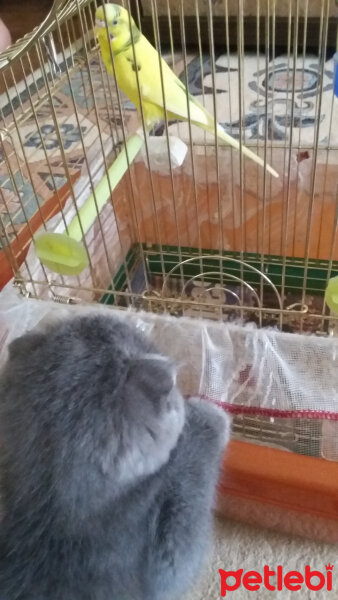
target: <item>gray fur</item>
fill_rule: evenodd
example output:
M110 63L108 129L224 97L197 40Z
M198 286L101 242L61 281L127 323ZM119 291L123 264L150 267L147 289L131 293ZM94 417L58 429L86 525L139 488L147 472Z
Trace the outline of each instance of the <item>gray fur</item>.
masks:
M211 529L211 512L221 455L229 434L228 421L220 411L199 401L184 402L175 384L176 376L174 366L134 329L118 319L102 316L86 316L51 325L44 331L27 334L11 344L9 359L0 379L0 438L1 442L3 518L0 530L0 600L164 600L178 597L191 582L200 567Z

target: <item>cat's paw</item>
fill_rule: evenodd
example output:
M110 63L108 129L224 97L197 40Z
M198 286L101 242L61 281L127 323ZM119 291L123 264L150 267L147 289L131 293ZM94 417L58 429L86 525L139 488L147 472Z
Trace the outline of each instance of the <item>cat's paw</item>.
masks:
M219 438L220 444L224 447L226 446L229 440L231 427L231 417L225 412L223 408L209 401L196 397L190 397L188 403L197 413L200 419L215 431Z

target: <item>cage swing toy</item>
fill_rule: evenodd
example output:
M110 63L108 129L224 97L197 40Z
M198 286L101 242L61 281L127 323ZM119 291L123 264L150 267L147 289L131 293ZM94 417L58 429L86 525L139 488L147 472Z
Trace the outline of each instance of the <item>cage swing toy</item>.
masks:
M248 9L244 2L148 0L122 2L129 20L154 47L153 73L160 72L162 117L148 127L142 101L142 73L138 69L138 44L131 43L130 56L138 94L133 98L124 95L113 65L107 69L95 32L98 17L102 35L113 35L102 9L92 0L56 0L42 25L1 55L0 78L1 107L0 182L1 263L12 270L16 289L25 297L23 323L34 325L51 307L66 311L68 303L97 303L110 306L148 331L160 347L180 365L180 384L185 395L198 395L220 404L233 415L233 439L224 463L224 476L220 483L219 509L228 515L337 542L338 522L336 512L338 447L337 302L338 255L337 250L337 105L335 97L336 2L300 0L283 4L258 2ZM185 119L175 118L163 79L161 59L176 74L185 102ZM213 124L207 132L196 126L190 108L200 105L212 116ZM217 137L217 124L238 143L235 151ZM261 167L245 157L244 147L260 157ZM270 163L280 178L272 177L267 168Z

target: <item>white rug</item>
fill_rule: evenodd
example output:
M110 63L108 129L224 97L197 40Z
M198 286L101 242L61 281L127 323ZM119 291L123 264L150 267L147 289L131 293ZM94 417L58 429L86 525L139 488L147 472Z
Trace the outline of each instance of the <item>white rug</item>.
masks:
M269 600L275 598L286 600L326 600L338 598L338 578L336 560L338 547L314 542L297 538L288 537L281 534L221 519L217 519L215 523L215 530L213 546L208 563L205 568L191 593L186 596L183 600L217 600L221 598L221 579L218 570L235 571L242 568L245 572L252 570L262 573L265 565L273 569L279 565L283 565L283 572L298 571L304 575L305 566L309 564L312 570L317 570L326 575L325 565L330 563L334 565L332 576L332 591L328 591L325 586L322 591L309 591L303 583L301 590L297 591L290 591L285 588L281 591L269 591L262 585L260 591L248 591L242 585L235 591L227 591L225 598L237 600ZM270 584L275 584L274 579L271 575ZM318 579L313 578L313 584L318 583ZM234 579L229 579L229 584L234 583Z

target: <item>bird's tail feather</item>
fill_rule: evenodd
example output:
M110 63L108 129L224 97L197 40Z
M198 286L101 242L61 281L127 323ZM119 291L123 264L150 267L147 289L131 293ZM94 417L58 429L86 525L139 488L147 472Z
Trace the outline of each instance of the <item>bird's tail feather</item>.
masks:
M242 153L249 158L268 171L272 175L277 178L279 177L278 173L274 169L255 153L242 144ZM217 132L218 138L224 141L228 144L234 148L239 151L240 149L240 145L239 141L228 135L219 123L217 126ZM208 131L213 132L214 130L213 125L204 127L199 123L198 126L202 127Z

